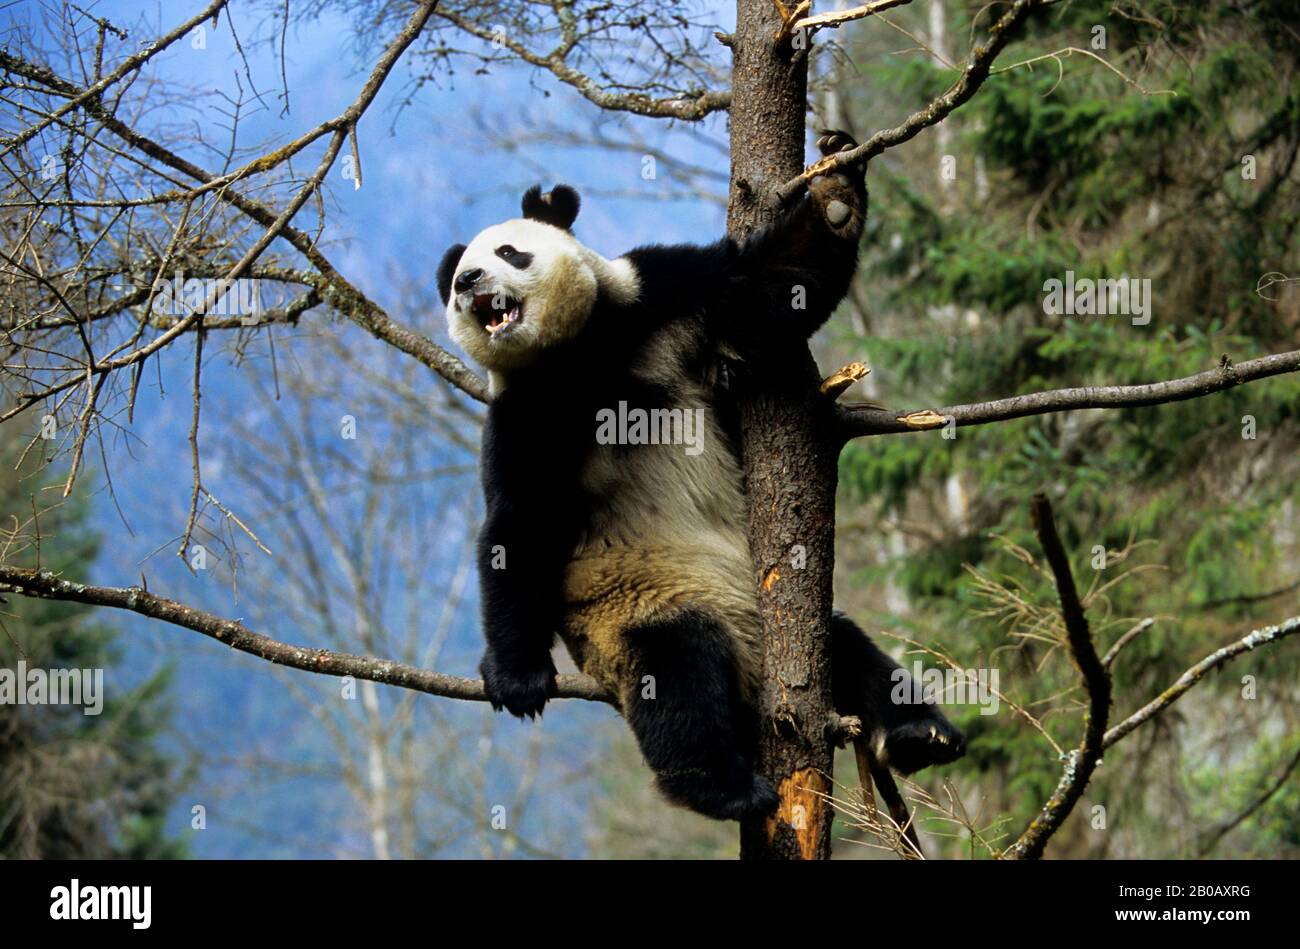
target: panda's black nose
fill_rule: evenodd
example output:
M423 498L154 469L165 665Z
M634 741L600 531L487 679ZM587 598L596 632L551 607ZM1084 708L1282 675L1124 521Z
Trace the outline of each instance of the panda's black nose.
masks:
M454 285L455 292L463 292L470 289L480 280L484 273L483 269L479 268L474 268L461 273L455 278Z

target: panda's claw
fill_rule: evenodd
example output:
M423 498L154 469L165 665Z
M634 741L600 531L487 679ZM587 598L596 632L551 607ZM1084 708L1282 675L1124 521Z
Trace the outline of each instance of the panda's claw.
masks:
M816 145L823 155L830 156L840 152L849 150L857 146L857 142L849 133L839 130L823 130L817 140Z
M907 721L891 729L885 736L885 747L888 764L895 770L905 775L913 773L933 764L947 764L965 755L965 735L943 717L924 717Z
M532 667L518 667L501 662L499 657L490 649L484 656L480 668L483 679L485 695L495 711L505 710L519 719L540 717L548 700L556 691L556 671L548 653L543 661Z

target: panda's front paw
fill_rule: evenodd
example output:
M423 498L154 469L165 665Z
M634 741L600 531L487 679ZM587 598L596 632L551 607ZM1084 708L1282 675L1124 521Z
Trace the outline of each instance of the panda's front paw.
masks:
M861 235L865 222L865 193L855 186L847 175L838 172L831 175L814 177L809 184L810 197L828 228L835 236L844 239L855 240Z
M884 741L888 765L904 775L913 773L932 764L946 764L963 756L965 752L965 736L940 713L909 720L889 730Z
M556 670L549 654L534 662L505 661L490 648L484 655L480 668L487 697L495 710L499 711L503 708L519 718L540 716L548 699L556 692Z
M850 134L841 130L823 130L816 142L818 149L824 156L828 156L855 148L858 143Z
M814 175L809 182L809 195L829 229L839 238L856 239L861 235L866 216L866 193L862 165L833 168L833 159L838 153L856 148L857 142L847 133L839 131L824 131L817 141L817 147L825 157L807 169Z

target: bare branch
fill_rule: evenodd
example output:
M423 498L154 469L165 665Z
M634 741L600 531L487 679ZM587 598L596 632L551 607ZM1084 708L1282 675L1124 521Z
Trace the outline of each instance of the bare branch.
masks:
M208 292L200 305L148 344L117 358L105 358L86 367L88 377L97 376L138 363L165 346L178 336L200 323L203 317L230 288L233 281L241 276L245 271L277 237L320 185L340 150L345 133L336 132L325 155L308 181L296 194L284 211L272 221L261 236ZM0 415L0 422L6 421L42 400L81 383L81 377L74 375L62 382L53 384L39 391L20 396L17 406Z
M1109 677L1101 662L1094 669L1095 651L1079 666L1092 669L1091 675L1085 671L1085 681L1089 682L1090 708L1085 721L1085 737L1080 749L1071 753L1056 792L1040 814L1017 842L1004 853L1004 857L1015 859L1031 859L1041 856L1046 841L1069 813L1068 807L1062 811L1063 793L1074 787L1080 795L1101 753L1171 705L1204 679L1206 674L1222 666L1234 658L1264 645L1275 642L1300 631L1300 617L1292 617L1276 625L1255 630L1233 643L1214 652L1183 673L1175 683L1150 702L1099 737L1093 734L1106 727L1104 717L1098 723L1096 713L1100 696L1095 684L1099 673L1105 680L1106 697L1109 698ZM1118 647L1144 628L1144 624L1137 624L1106 656L1112 662ZM1069 609L1064 609L1069 627ZM1097 738L1090 749L1090 738ZM1062 591L1062 603L1067 599Z
M912 0L874 0L856 7L816 14L796 20L791 27L791 33L806 29L811 33L824 28L838 28L841 24L865 18L892 8L910 3Z
M628 112L645 117L697 121L715 112L728 109L731 101L731 91L703 89L669 97L656 97L637 90L614 91L573 66L567 59L579 43L575 27L563 12L563 3L556 7L561 11L561 40L555 48L545 53L539 53L502 30L474 20L453 10L439 10L437 15L460 30L484 42L506 50L525 63L547 71L603 110Z
M863 362L852 362L824 379L819 386L819 392L823 395L835 399L841 395L854 383L865 377L871 371Z
M215 19L221 9L226 6L228 0L213 0L208 7L156 40L147 43L140 51L124 60L114 71L80 92L32 126L4 142L4 146L0 153L1 158L18 148L69 112L92 100L97 100L105 90L189 33L192 28L207 19Z
M879 131L858 146L818 162L776 190L777 202L784 204L800 193L812 177L846 165L864 163L888 149L908 141L924 129L939 123L957 108L973 97L989 76L992 63L1009 41L1011 33L1035 10L1048 4L1052 0L1015 0L1010 9L991 26L985 43L974 47L960 76L951 88L896 127Z
M1154 618L1147 617L1126 631L1108 650L1102 660L1102 666L1109 670L1123 648L1136 637L1152 627L1155 622Z
M1035 63L1048 60L1055 62L1058 68L1057 86L1064 77L1064 66L1062 59L1077 54L1093 59L1144 96L1166 95L1177 96L1175 90L1149 90L1140 83L1128 76L1105 59L1093 51L1071 46L1045 54L1027 59L992 71L990 75L995 75L1023 67L1031 67ZM1054 85L1045 95L1049 94L1057 87Z
M1141 725L1171 705L1201 681L1207 673L1219 668L1238 656L1270 643L1278 641L1300 631L1300 615L1284 620L1279 624L1254 630L1242 638L1212 653L1187 670L1167 689L1149 703L1109 730L1105 736L1103 749L1110 747Z
M1225 356L1219 367L1183 378L1150 384L1071 388L1027 394L988 402L912 411L904 413L867 406L844 406L839 410L845 438L926 430L943 427L950 419L958 426L981 425L1035 415L1094 408L1133 408L1198 398L1257 380L1300 370L1300 350L1253 359L1234 365Z
M1032 510L1034 525L1046 558L1054 574L1066 629L1066 640L1070 654L1080 672L1089 697L1089 704L1084 717L1084 732L1078 748L1070 753L1058 786L1039 814L1016 842L1003 855L1013 859L1036 859L1041 857L1046 843L1069 815L1082 794L1100 760L1111 699L1111 678L1096 654L1083 608L1080 602L1067 555L1057 532L1050 503L1044 493L1033 497Z
M423 670L403 663L280 642L248 629L238 620L229 620L138 588L99 587L65 580L50 572L0 565L0 590L29 597L74 602L125 610L198 632L232 648L276 664L324 675L346 676L445 697L473 701L486 701L482 681ZM590 677L576 674L558 675L556 697L615 703Z
M876 758L868 741L859 735L853 741L856 762L865 805L874 805L872 786L873 782L885 803L893 823L899 830L900 837L898 851L904 859L925 859L915 827L914 816L909 812L890 770Z
M1271 799L1281 788L1285 786L1291 775L1300 765L1300 749L1298 749L1275 782L1261 794L1247 807L1235 817L1206 835L1199 847L1199 856L1206 857L1218 844L1222 838L1254 813Z
M238 209L268 231L241 263L245 268L275 236L282 236L318 270L324 281L319 293L323 302L381 340L412 356L472 397L486 402L486 384L463 362L426 337L396 322L341 274L317 247L315 238L288 223L323 180L349 131L355 126L400 57L420 33L437 5L437 0L424 0L380 57L356 99L342 113L295 140L292 144L250 163L239 171L218 177L131 128L104 105L98 96L86 97L82 106L96 121L135 150L201 183L201 190L214 189L215 196ZM304 146L328 133L332 133L326 155L308 183L298 191L288 210L278 215L269 207L226 186L243 175L275 168ZM0 67L66 96L82 96L86 91L40 65L0 50ZM190 327L186 325L166 333L124 362L120 359L95 371L107 371L131 364ZM17 408L0 417L0 421L73 384L75 380L27 396Z
M1204 609L1214 609L1229 605L1243 605L1257 603L1285 595L1300 588L1300 580L1296 580L1281 587L1273 590L1260 593L1244 594L1210 600L1203 604Z

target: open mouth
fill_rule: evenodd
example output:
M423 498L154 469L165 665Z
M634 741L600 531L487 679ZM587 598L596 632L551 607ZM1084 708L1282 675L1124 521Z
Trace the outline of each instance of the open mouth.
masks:
M498 293L486 293L474 295L471 310L483 328L489 335L494 337L521 322L523 318L523 301Z

